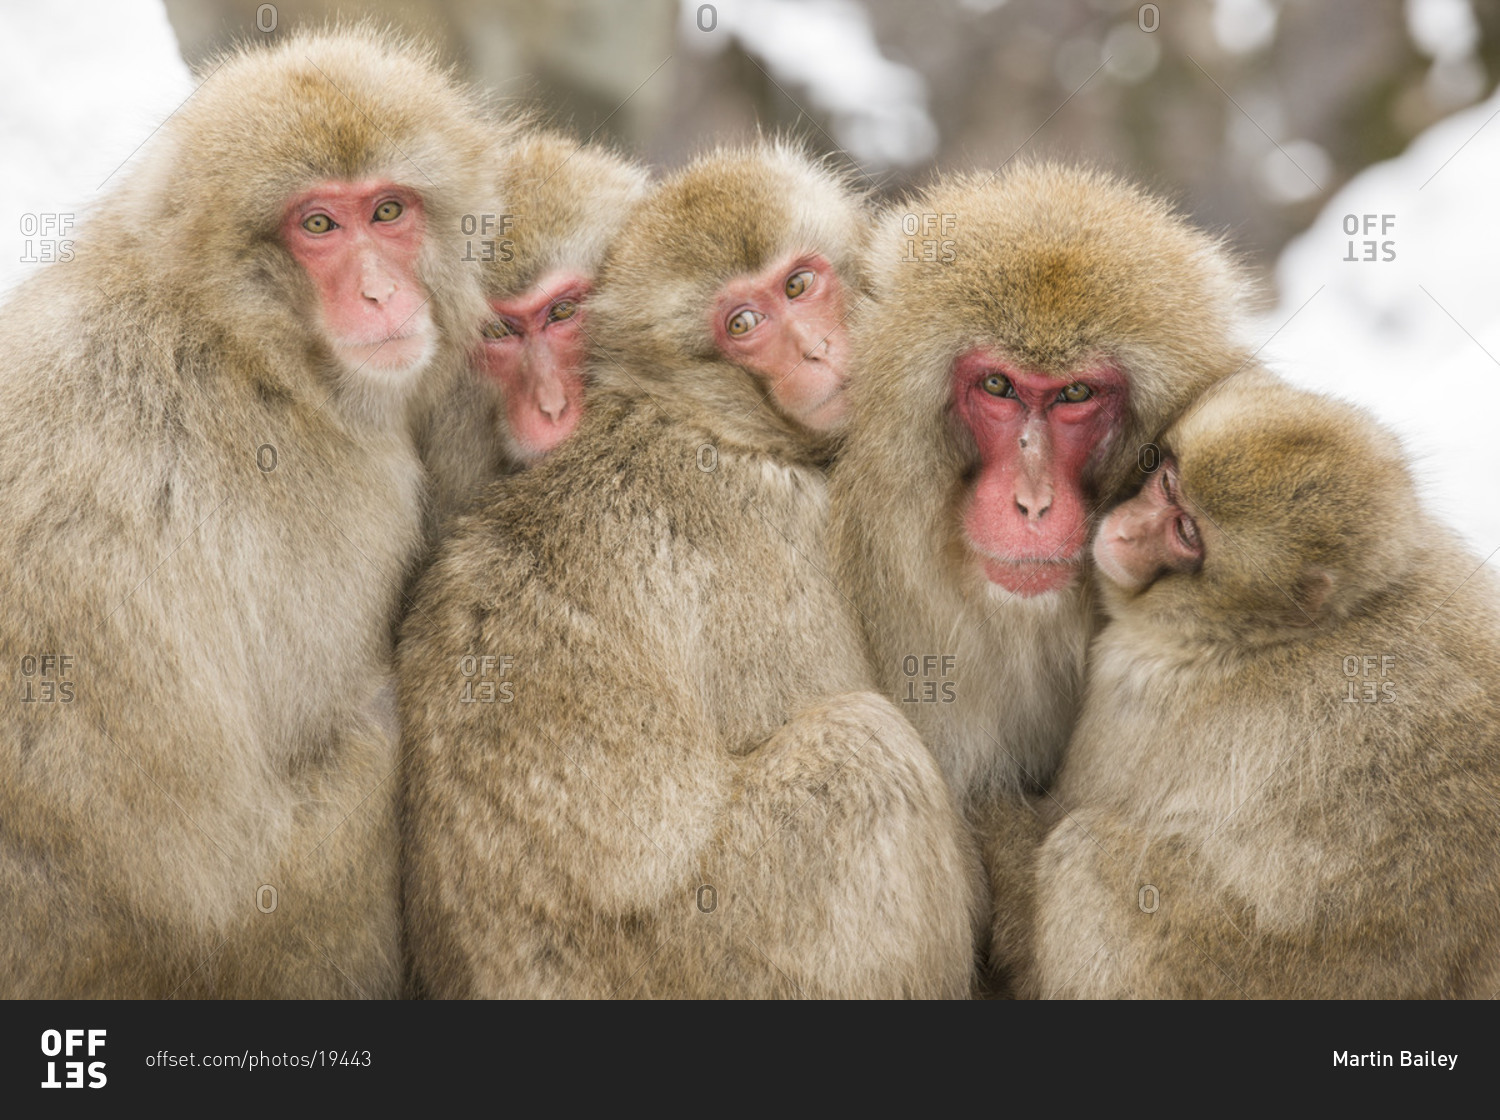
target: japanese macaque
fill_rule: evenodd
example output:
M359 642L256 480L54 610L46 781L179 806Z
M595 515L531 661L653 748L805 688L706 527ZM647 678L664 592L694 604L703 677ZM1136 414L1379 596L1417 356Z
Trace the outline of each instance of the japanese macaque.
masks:
M482 261L491 313L483 325L478 377L468 379L443 401L425 452L434 477L434 522L441 523L461 509L498 475L533 463L573 432L584 409L587 303L608 245L648 186L646 170L604 149L547 131L526 132L507 152L507 167L497 187L505 211L472 220L471 255Z
M978 861L937 765L893 704L875 694L856 620L826 573L824 462L841 419L850 347L845 317L864 297L858 261L868 226L861 200L834 174L784 145L710 153L667 179L634 211L606 260L590 314L594 354L588 408L574 435L532 468L492 485L479 512L461 519L419 587L398 654L407 773L405 886L417 990L431 996L967 996L973 970Z
M1035 961L1025 986L1032 994L1063 997L1493 998L1500 986L1500 629L1500 589L1478 559L1422 510L1397 439L1357 408L1248 372L1228 381L1164 435L1161 464L1140 493L1105 517L1093 547L1108 622L1092 650L1086 699L1050 803L1058 820L1038 856Z
M160 129L81 229L72 262L52 265L13 293L0 316L0 654L12 684L0 710L0 995L7 997L386 997L400 992L393 633L400 585L418 547L423 493L409 418L433 383L466 363L485 313L479 267L463 263L462 215L494 210L496 122L422 50L364 29L297 36L274 48L245 50L208 67L199 89Z
M1143 192L1097 171L1027 164L993 176L950 176L883 215L871 249L873 296L859 323L849 431L831 482L833 564L870 640L880 691L898 703L935 755L963 808L995 848L1024 852L1041 834L1021 795L1044 789L1060 762L1081 696L1084 655L1096 622L1085 566L1085 548L1100 505L1136 486L1155 452L1149 441L1199 394L1250 358L1234 339L1244 282L1222 247ZM1003 919L1022 864L997 851L990 862Z
M486 371L503 389L506 421L502 426L507 450L514 461L529 465L573 433L584 408L583 362L586 348L587 302L607 247L647 188L649 178L643 169L602 149L582 146L563 136L539 132L515 147L501 190L508 211L494 259L487 264L487 293L493 314L484 330Z

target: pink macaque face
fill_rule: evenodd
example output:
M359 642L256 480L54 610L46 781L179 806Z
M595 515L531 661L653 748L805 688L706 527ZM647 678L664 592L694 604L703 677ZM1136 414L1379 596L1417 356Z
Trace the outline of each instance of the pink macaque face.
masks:
M1165 574L1195 572L1203 565L1204 545L1194 516L1185 508L1179 488L1176 462L1166 459L1138 495L1113 509L1101 523L1092 552L1101 575L1129 592L1141 592Z
M1125 415L1129 383L1122 372L1104 363L1061 377L1018 369L982 348L960 355L953 368L955 414L974 436L981 458L980 470L962 515L969 546L979 554L988 580L1020 596L1035 596L1069 587L1080 571L1089 534L1089 472L1119 434Z
M788 257L759 272L735 278L722 286L712 311L714 336L724 358L761 378L781 410L809 429L817 431L833 428L845 415L844 375L849 353L843 285L829 260L817 254Z
M426 307L428 293L418 278L418 261L425 234L425 214L417 193L387 182L324 182L291 200L283 220L281 239L315 284L324 334L337 359L351 372L397 379L417 373L432 358L436 343L435 328Z
M557 271L547 274L522 295L489 301L495 317L484 329L485 369L502 387L511 450L524 462L533 462L550 451L574 432L584 411L583 365L586 349L584 302L591 288L588 279L576 273Z

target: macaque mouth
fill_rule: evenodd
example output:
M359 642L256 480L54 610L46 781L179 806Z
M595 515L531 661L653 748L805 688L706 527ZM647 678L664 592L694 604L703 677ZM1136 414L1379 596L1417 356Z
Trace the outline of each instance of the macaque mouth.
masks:
M1013 560L984 559L984 570L989 581L1020 597L1034 597L1051 592L1064 590L1072 584L1082 568L1081 557L1068 560L1045 559Z
M391 373L409 373L426 364L433 352L433 341L426 329L419 329L390 336L384 336L367 341L343 339L333 341L334 351L343 362L361 369Z
M428 341L432 324L431 319L424 304L409 314L393 328L383 325L342 335L330 332L331 341L338 348L352 350L368 350L383 347L402 349L404 344L417 343L424 344Z
M404 342L419 337L421 332L413 330L399 333L381 335L364 338L346 338L337 340L339 345L346 348L367 348Z
M988 580L1021 597L1030 597L1064 589L1071 585L1082 570L1087 549L1085 540L1069 556L1055 552L1042 555L999 555L980 547L971 540L968 547L979 557Z
M823 407L843 394L847 387L846 381L841 375L834 385L826 395L814 403L808 406L808 411L815 411Z
M1008 551L998 551L981 546L970 537L966 538L968 547L987 564L1026 566L1057 565L1076 569L1081 566L1088 552L1089 537L1088 533L1077 533L1075 547L1066 552L1062 546L1048 551L1031 554Z

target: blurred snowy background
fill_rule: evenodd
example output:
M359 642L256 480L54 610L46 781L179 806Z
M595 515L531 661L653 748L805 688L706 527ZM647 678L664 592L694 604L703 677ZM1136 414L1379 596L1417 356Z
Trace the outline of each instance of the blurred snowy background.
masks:
M1170 194L1198 223L1224 234L1266 283L1269 309L1253 325L1261 356L1288 378L1365 404L1404 434L1434 507L1486 558L1500 549L1500 498L1474 496L1481 481L1500 479L1500 295L1495 276L1500 214L1493 202L1500 179L1500 5L1483 0L1182 0L1145 4L1100 0L743 0L635 0L447 0L345 4L327 0L68 0L46 5L4 4L0 19L0 292L67 250L68 224L108 191L115 172L194 88L189 69L226 45L353 11L431 36L475 79L562 128L612 141L663 167L721 136L784 128L845 159L888 196L922 180L931 168L999 167L1018 154L1092 160Z

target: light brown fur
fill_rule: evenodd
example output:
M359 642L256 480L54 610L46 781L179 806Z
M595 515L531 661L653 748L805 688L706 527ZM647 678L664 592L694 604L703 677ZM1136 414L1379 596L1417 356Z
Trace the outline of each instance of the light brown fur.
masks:
M719 358L709 333L709 309L719 284L789 252L822 251L854 292L865 217L843 182L789 148L768 145L706 156L664 181L631 220L606 263L590 332L600 344L590 409L576 435L536 466L491 488L483 511L463 521L424 582L400 644L401 697L409 750L406 885L415 968L424 991L436 996L963 996L970 988L975 861L940 773L907 723L873 688L857 626L826 572L824 460L828 443L775 410L756 378ZM461 704L463 656L510 656L511 702Z
M399 983L395 794L396 735L391 643L400 584L418 546L423 482L406 414L425 389L362 379L336 361L322 335L314 286L278 238L286 199L319 179L391 178L424 198L428 235L417 265L441 339L469 339L484 310L477 271L460 263L459 215L486 204L492 125L422 51L362 30L313 35L227 57L149 145L79 234L75 261L47 269L12 295L0 318L0 591L0 658L12 678L0 714L0 993L8 997L393 996ZM42 654L69 655L72 700L36 703ZM462 344L446 343L421 378L427 385L464 361Z
M557 132L537 131L526 134L510 150L507 168L499 187L510 220L500 237L502 245L485 267L486 295L503 298L520 294L548 272L558 269L574 270L590 276L597 273L613 239L626 222L634 205L646 195L650 180L644 168L605 148L581 143Z
M1500 620L1495 583L1473 555L1422 511L1397 440L1361 411L1257 374L1234 377L1162 440L1181 468L1181 492L1203 535L1206 553L1201 572L1164 575L1136 595L1105 585L1110 621L1094 645L1086 701L1053 795L1061 817L1038 856L1036 962L1026 985L1033 994L1064 997L1493 998L1500 989L1500 836Z
M648 187L646 170L611 151L547 131L526 131L510 147L496 188L504 211L477 217L467 251L481 263L487 299L519 296L552 270L565 269L591 278L596 275L610 243ZM482 375L462 378L424 422L418 438L432 477L433 496L430 522L436 528L468 506L492 480L523 465L510 448L501 390L493 380Z
M1245 283L1221 246L1142 191L1098 172L1043 164L1016 166L998 176L952 175L884 213L870 253L874 299L861 311L852 384L852 421L831 485L834 568L864 624L882 693L895 699L934 753L960 802L995 835L1038 834L1025 818L1001 824L999 816L1021 811L1022 792L1042 790L1056 771L1081 698L1084 654L1096 620L1088 582L1032 599L1021 599L988 582L963 538L961 512L977 462L974 441L953 414L951 369L959 354L982 344L1024 368L1064 377L1096 358L1112 360L1130 379L1124 426L1088 466L1087 492L1099 504L1137 481L1140 450L1201 392L1249 360L1232 336ZM991 840L991 860L1003 909L1022 854L1005 852L1010 841ZM926 684L952 687L924 701Z

